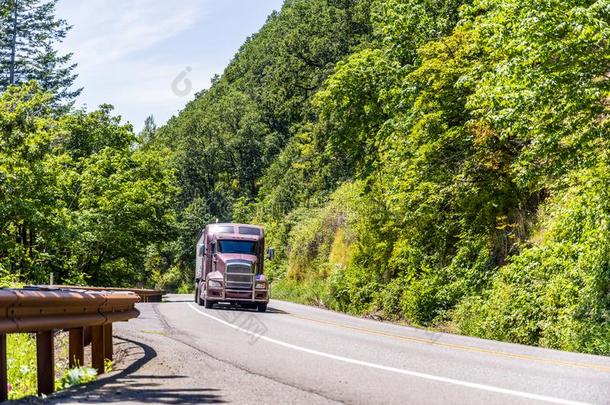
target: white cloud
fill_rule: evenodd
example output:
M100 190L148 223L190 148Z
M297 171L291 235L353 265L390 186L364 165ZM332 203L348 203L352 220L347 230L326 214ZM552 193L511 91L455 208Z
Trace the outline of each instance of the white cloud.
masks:
M75 25L60 48L61 52L74 52L78 62L80 71L99 68L119 60L133 53L145 50L166 39L171 38L188 29L204 15L204 2L197 0L182 0L177 4L171 1L145 0L114 1L102 0L61 0L58 5L58 15L70 21L87 22Z

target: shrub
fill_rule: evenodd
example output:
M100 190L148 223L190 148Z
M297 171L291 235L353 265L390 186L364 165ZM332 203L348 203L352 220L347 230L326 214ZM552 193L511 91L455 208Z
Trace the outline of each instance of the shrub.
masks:
M57 383L57 389L66 389L73 386L88 383L96 380L97 376L97 372L95 369L87 367L78 367L67 370L62 377Z
M324 306L328 306L329 300L329 293L328 288L324 280L318 279L303 280L299 281L289 278L284 278L271 284L271 296L275 299L286 300L308 305Z
M539 244L526 248L498 273L488 294L466 300L458 308L455 315L460 332L490 338L545 346L559 349L604 354L610 353L610 191L610 169L605 163L597 167L578 172L566 180L567 187L549 203L541 227L544 231Z
M180 268L179 265L170 267L170 269L162 273L158 273L155 282L156 287L170 292L189 293L193 290L194 282L191 278L192 274Z

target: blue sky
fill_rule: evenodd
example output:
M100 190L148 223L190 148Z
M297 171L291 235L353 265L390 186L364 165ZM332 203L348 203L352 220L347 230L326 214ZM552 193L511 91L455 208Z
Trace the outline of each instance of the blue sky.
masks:
M136 131L140 130L146 117L152 113L158 126L180 111L196 92L209 87L212 75L221 73L245 39L261 27L270 13L281 8L283 0L123 0L60 0L57 7L57 16L67 20L73 27L59 49L62 53L73 52L79 76L75 85L84 89L76 104L92 110L102 103L112 104L125 122L132 122Z

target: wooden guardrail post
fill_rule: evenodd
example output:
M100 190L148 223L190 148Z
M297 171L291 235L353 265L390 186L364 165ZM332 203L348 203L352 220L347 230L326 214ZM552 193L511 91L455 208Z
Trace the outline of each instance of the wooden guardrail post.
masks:
M104 374L104 360L105 356L104 349L104 329L103 325L92 326L92 340L91 347L92 367L97 370L98 375Z
M113 344L112 327L112 323L110 323L103 326L104 344L104 358L109 360L112 361L113 359Z
M84 346L88 346L91 344L92 336L91 327L89 326L85 326L84 329L83 334L84 332Z
M54 390L54 355L53 330L37 332L36 336L37 352L37 367L38 389L38 395L51 394Z
M7 356L6 343L7 341L6 334L0 334L0 401L6 401L8 398L8 389L7 366Z
M80 327L81 328L74 328L69 330L69 367L71 368L80 367L84 366L84 328Z

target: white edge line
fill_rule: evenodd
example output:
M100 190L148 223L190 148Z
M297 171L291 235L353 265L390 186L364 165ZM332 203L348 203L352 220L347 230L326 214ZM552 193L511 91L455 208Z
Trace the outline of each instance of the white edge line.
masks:
M349 358L307 348L271 338L251 331L230 323L204 312L197 308L190 302L189 307L198 313L231 328L271 343L302 352L343 362L396 373L455 385L524 398L558 404L575 405L583 405L587 403L568 400L530 393L481 384L444 377L403 369L368 362Z

